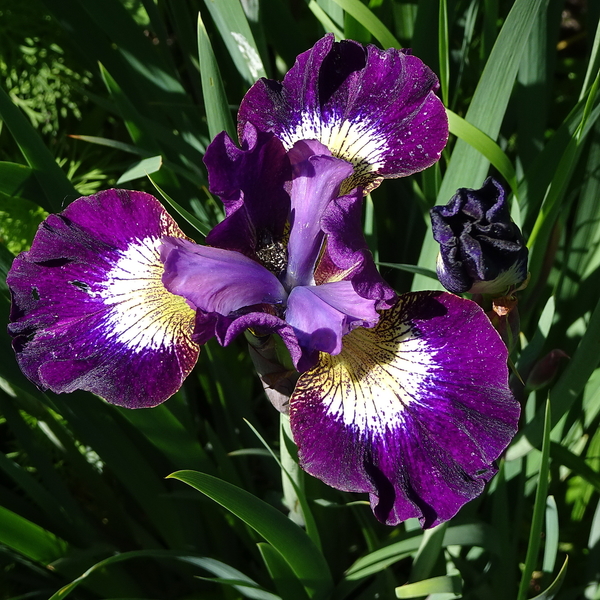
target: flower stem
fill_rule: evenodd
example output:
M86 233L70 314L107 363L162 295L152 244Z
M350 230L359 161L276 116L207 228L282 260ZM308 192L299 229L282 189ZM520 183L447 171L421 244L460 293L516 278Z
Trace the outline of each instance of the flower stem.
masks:
M282 474L283 503L289 510L289 518L300 526L305 526L305 520L298 494L304 494L304 483L303 472L298 465L297 450L294 444L291 432L289 419L288 415L280 413L280 458L283 470L287 472L289 478L284 471Z

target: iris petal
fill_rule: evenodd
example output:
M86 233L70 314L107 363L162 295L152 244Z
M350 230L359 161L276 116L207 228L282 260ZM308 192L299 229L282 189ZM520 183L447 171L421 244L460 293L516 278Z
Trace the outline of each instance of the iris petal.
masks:
M342 337L356 326L373 326L377 321L379 316L374 307L375 301L360 297L354 290L350 281L339 281L316 286L295 287L290 294L286 313L286 322L292 326L302 347L310 351L317 350L331 354L338 354L342 348Z
M520 409L508 387L507 354L506 348L480 308L474 303L443 292L420 292L402 295L394 308L382 312L379 324L373 329L357 329L345 336L343 350L337 357L321 353L318 365L301 376L290 402L291 425L303 468L333 487L347 491L369 492L375 515L382 521L392 525L411 517L418 517L425 528L449 519L468 501L477 496L495 472L493 462L507 446L516 430Z
M172 238L164 241L160 251L164 264L163 283L168 290L185 298L196 307L207 313L215 312L225 316L241 308L263 303L276 304L282 303L287 295L278 279L260 264L238 252L199 245L186 240Z
M351 162L355 168L355 173L346 190L360 185L367 188L375 186L380 178L405 176L424 169L438 161L448 137L448 123L443 104L434 94L439 85L435 74L417 58L402 51L392 49L383 51L371 45L364 47L350 39L337 43L331 34L323 38L310 50L298 56L297 61L281 83L261 78L250 90L241 103L238 118L240 133L247 122L253 123L258 129L275 133L289 149L300 139L316 139L327 146L335 156Z
M324 237L321 220L329 204L339 196L340 185L344 179L352 173L352 166L348 163L330 156L328 150L319 144L321 150L327 154L313 155L315 143L298 142L290 152L294 173L291 196L291 230L288 245L288 260L285 284L290 289L295 286L312 284L314 268Z
M196 362L200 348L191 340L194 312L183 299L168 292L161 283L163 267L158 254L162 236L184 236L156 199L145 193L111 190L74 201L61 215L52 215L42 223L30 250L17 257L7 279L13 298L9 330L21 369L39 387L60 393L82 389L96 393L112 403L132 408L154 406L175 393Z
M385 282L378 271L364 237L362 221L362 197L359 190L355 189L351 194L338 198L329 204L328 208L322 219L322 227L327 237L327 243L315 273L316 284L345 279L351 280L354 288L360 297L377 300L376 308L381 309L391 307L396 296L395 292Z
M207 235L207 243L212 246L238 251L253 258L267 237L279 242L282 238L290 207L290 199L284 185L291 177L291 170L287 154L280 140L270 133L259 132L249 123L244 130L241 150L224 131L216 136L207 149L204 160L207 167L211 192L220 198L225 207L226 218Z

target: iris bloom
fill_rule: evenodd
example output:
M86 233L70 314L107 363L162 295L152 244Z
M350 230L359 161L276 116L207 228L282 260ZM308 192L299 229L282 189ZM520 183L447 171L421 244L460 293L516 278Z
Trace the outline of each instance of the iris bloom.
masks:
M224 132L217 136L207 151L205 159L209 172L211 191L223 199L227 217L207 237L208 247L177 238L164 240L161 253L165 267L164 284L169 291L185 298L197 311L194 339L201 344L214 336L224 345L246 328L260 334L277 332L287 345L296 368L302 372L316 363L319 351L337 355L342 349L342 337L356 327L373 327L380 318L376 310L391 306L395 293L385 284L375 267L362 234L361 214L362 194L358 189L340 197L340 186L353 172L352 165L335 157L318 141L298 141L288 153L272 133L259 133L248 123L240 150Z
M300 58L281 86L264 80L252 89L241 107L240 148L224 133L217 136L205 154L211 191L224 202L226 217L209 235L205 246L187 239L156 200L145 193L112 190L75 201L62 214L50 216L40 227L30 251L17 257L7 279L13 295L10 331L21 368L38 387L59 392L87 389L116 404L131 407L155 406L175 392L196 361L200 345L213 336L225 345L246 328L260 335L278 333L286 344L300 377L289 402L290 421L303 469L340 490L369 492L375 516L390 525L417 516L426 528L451 518L464 503L478 495L495 471L493 464L515 433L519 408L507 386L507 350L480 307L448 293L424 292L397 296L378 274L362 234L361 203L364 191L382 177L403 175L426 167L438 157L447 136L445 114L434 94L436 78L418 59L394 50L384 52L350 42L335 45L329 36Z

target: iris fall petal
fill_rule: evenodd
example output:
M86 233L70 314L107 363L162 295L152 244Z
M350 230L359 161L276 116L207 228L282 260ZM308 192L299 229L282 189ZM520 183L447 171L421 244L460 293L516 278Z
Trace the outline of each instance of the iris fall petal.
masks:
M374 187L382 178L406 176L422 170L438 161L448 137L448 123L444 107L435 94L439 85L435 74L419 59L403 51L392 49L382 51L372 45L365 46L350 40L335 43L333 35L327 35L315 44L312 49L300 55L282 83L261 78L248 92L241 103L238 118L240 138L247 122L253 123L260 131L273 131L289 150L297 140L316 139L328 147L333 155L351 162L356 170L345 190L360 185L368 189Z
M343 350L337 357L322 353L316 367L301 375L290 402L291 424L302 468L331 486L346 491L369 492L373 510L378 519L392 526L410 517L418 517L424 527L431 527L453 517L464 504L478 495L495 472L494 463L515 434L520 409L508 387L507 350L485 315L475 303L443 292L420 292L401 295L394 308L382 312L378 325L371 329L358 328L344 337Z
M163 267L158 254L162 236L184 236L157 200L148 194L118 190L110 190L74 201L62 214L49 216L40 226L30 250L16 257L7 279L13 298L9 330L21 369L39 387L60 393L82 389L96 393L112 403L131 408L156 406L177 391L197 360L199 349L191 340L194 312L183 299L168 292L161 282Z

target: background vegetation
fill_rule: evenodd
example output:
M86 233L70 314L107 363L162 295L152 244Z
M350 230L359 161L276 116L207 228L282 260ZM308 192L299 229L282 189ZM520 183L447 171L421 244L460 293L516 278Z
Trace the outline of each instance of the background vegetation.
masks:
M20 374L3 327L0 336L0 599L63 599L269 599L481 598L496 600L519 598L600 599L600 126L597 88L600 62L599 2L552 0L290 0L3 0L0 11L0 307L6 323L10 300L4 279L14 254L28 247L41 219L80 196L114 186L157 192L145 173L176 203L173 213L188 211L203 232L221 219L221 209L208 193L202 155L213 134L233 127L237 104L258 76L281 78L296 58L326 32L386 47L409 46L438 73L453 135L440 163L418 176L384 183L366 205L365 230L384 275L400 291L439 288L431 276L437 250L429 232L428 208L436 203L446 203L458 187L479 187L490 172L512 190L512 215L524 232L531 250L531 284L520 296L522 334L512 357L525 386L514 376L515 391L524 404L521 431L499 464L500 471L482 497L466 506L451 522L424 533L414 521L390 529L377 523L363 497L340 493L296 472L306 529L286 517L294 493L284 472L293 470L293 449L253 372L243 340L224 348L208 343L195 371L178 394L157 409L133 411L116 408L85 392L61 396L40 393ZM179 217L189 236L202 240L198 230Z

